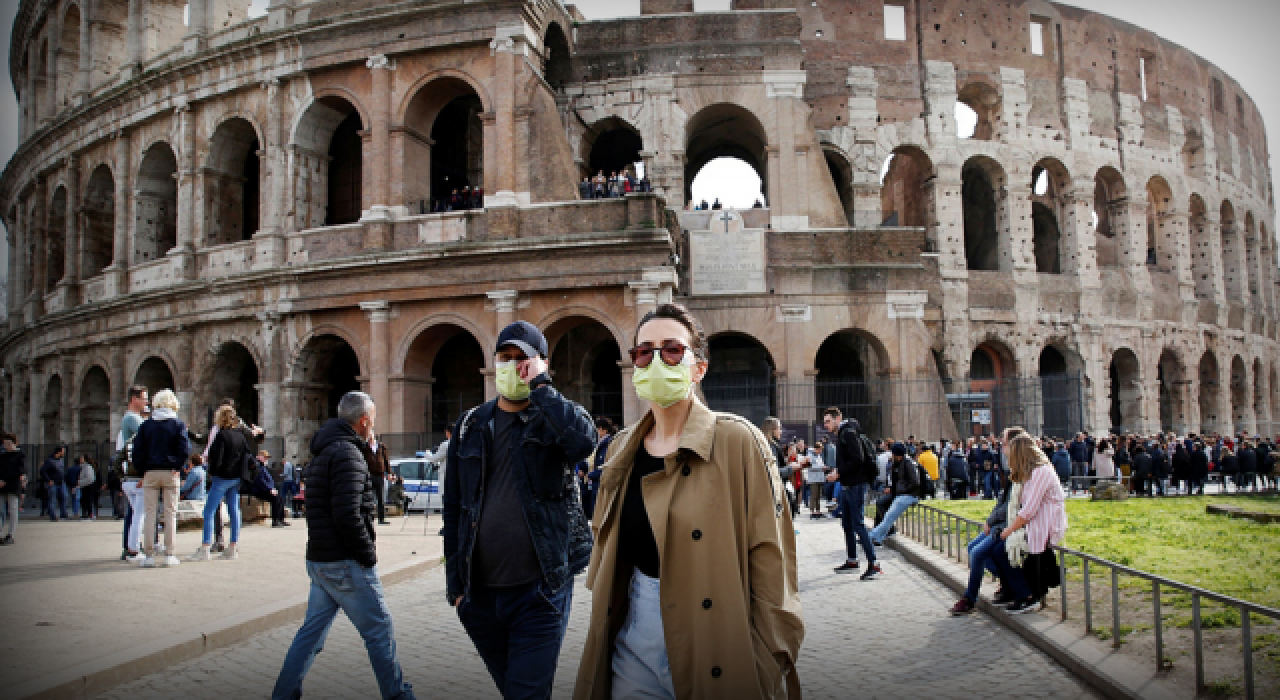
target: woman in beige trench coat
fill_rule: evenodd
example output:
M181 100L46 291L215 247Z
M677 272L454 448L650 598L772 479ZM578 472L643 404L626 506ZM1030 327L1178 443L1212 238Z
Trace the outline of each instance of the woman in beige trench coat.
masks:
M798 593L794 531L787 501L768 442L756 428L740 416L709 411L692 388L707 373L706 341L699 325L681 305L665 304L646 315L637 328L633 358L637 394L650 403L645 417L616 436L602 475L593 524L595 543L586 581L593 593L591 619L575 691L575 700L644 698L701 699L799 698L795 665L804 630Z

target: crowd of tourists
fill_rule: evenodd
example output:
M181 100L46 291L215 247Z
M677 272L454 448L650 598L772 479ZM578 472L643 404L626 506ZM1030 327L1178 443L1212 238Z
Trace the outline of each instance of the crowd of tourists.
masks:
M647 177L637 177L634 171L629 167L621 171L614 171L608 174L601 170L593 177L584 177L579 184L579 196L582 200L617 198L633 192L652 192L651 184Z
M435 213L470 210L476 210L484 208L484 188L480 186L473 187L465 184L461 189L456 188L452 189L448 196L436 198L431 209Z

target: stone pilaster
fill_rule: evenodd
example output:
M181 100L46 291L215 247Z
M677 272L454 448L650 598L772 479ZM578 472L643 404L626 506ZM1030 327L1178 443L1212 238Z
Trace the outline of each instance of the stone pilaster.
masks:
M376 405L386 411L385 420L390 423L390 356L391 352L390 327L391 304L383 299L377 301L360 302L359 306L367 315L370 323L369 366L365 373L368 378L369 392Z

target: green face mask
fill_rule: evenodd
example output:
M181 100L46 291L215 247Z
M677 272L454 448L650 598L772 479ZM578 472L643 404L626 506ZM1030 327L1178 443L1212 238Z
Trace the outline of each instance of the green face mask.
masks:
M658 357L654 357L648 367L635 369L633 375L633 384L639 398L655 403L661 407L666 408L690 396L692 389L692 374L693 364L682 363L674 367L669 366ZM688 352L686 357L692 358L692 352Z
M506 362L500 362L496 364L495 380L497 392L502 396L511 401L522 401L528 398L531 392L528 384L522 381L519 375L518 364L515 360Z

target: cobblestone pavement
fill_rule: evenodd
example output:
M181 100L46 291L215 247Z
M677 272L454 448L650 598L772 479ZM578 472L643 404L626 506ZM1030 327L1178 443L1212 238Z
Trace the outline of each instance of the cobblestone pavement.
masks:
M831 571L843 556L843 534L835 520L811 521L804 515L797 521L801 588L807 628L799 666L806 698L1023 698L1091 698L1098 697L1081 681L997 623L979 614L963 618L951 618L946 611L955 598L948 590L886 548L879 551L885 574L871 583ZM387 591L394 616L400 659L418 697L495 698L493 684L443 596L443 570L439 568ZM267 697L297 626L292 625L253 637L237 648L217 651L115 689L101 697L121 699ZM324 698L376 697L377 689L361 640L345 617L340 615L304 686L307 697ZM556 679L555 698L570 698L585 634L590 596L579 578L569 628Z

